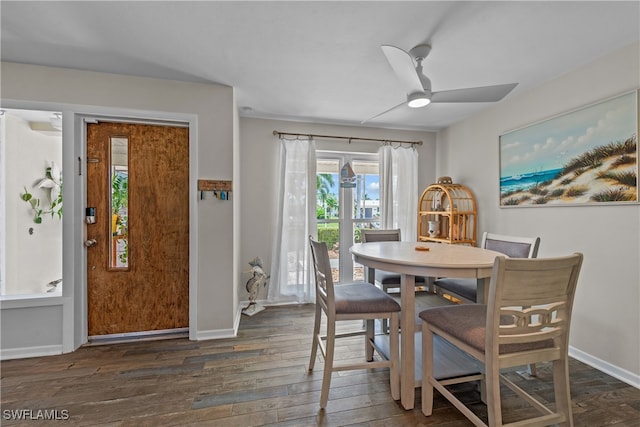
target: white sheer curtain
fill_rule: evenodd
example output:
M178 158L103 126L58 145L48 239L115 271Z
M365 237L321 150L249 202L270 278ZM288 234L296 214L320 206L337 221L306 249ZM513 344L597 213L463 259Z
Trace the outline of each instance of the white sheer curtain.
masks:
M413 145L392 147L391 145L384 145L379 150L381 217L381 228L386 229L400 228L403 241L412 241L416 240L417 226L418 180L418 154Z
M291 139L281 138L279 162L278 197L276 225L274 233L270 283L268 293L268 301L272 303L299 302L315 302L315 288L308 239L309 235L316 235L316 153L314 139Z

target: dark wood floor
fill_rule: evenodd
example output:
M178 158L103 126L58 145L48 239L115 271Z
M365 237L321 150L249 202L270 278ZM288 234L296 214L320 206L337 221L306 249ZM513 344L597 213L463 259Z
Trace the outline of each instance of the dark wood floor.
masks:
M246 426L269 425L292 426L466 426L471 425L460 413L436 393L434 414L428 418L421 414L418 392L416 409L407 412L390 397L387 370L351 371L334 374L327 411L319 411L322 363L316 365L316 371L308 375L307 369L311 338L313 306L272 307L250 318L243 315L237 338L196 342L184 338L82 347L73 354L5 361L1 365L2 425L77 425L160 426L167 425ZM573 359L570 366L575 426L640 426L640 391ZM543 364L538 367L539 379L529 379L514 372L509 374L513 380L547 400L552 400L550 366ZM528 411L526 404L511 395L505 394L505 418L514 420ZM8 418L31 409L30 418L45 417L41 409L68 421L15 421ZM478 414L484 414L484 408L475 389L461 389L457 392L464 396ZM362 349L361 339L340 347L343 357L351 358Z

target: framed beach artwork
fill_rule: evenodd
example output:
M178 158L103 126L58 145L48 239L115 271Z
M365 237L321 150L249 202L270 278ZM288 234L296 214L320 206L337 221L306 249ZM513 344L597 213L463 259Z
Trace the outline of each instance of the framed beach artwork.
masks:
M500 135L500 207L583 205L638 204L638 90L628 93Z

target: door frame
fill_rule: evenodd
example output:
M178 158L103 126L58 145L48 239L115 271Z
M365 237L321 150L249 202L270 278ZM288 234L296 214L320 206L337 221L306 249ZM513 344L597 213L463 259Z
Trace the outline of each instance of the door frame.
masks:
M74 303L76 347L88 342L88 327L87 274L86 270L87 262L87 251L83 244L86 237L86 224L84 220L84 212L87 204L86 163L87 123L101 122L116 122L138 124L177 126L187 127L189 131L189 328L189 340L195 340L197 336L197 273L198 269L197 256L197 198L196 186L198 173L197 168L197 117L193 115L178 114L136 113L98 111L89 113L75 113L73 118L75 131L78 136L75 140L78 154L75 161L74 174L78 178L78 166L81 166L80 186L77 190L79 204L73 206L78 220L74 221L75 235L75 248L80 248L78 262L76 266L76 278L81 278L81 287L75 287L75 295L81 297Z

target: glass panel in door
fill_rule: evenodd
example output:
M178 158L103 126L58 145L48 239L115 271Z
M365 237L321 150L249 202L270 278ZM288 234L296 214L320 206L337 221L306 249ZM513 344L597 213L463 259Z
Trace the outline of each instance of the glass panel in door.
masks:
M368 160L354 160L351 162L353 170L356 174L356 186L352 192L352 204L353 208L351 217L352 231L352 240L351 244L361 242L361 230L365 228L369 229L373 228L377 229L380 228L380 208L379 185L379 168L377 158ZM352 277L353 280L364 280L364 269L362 265L353 263L352 258L349 257L350 270L353 272Z
M380 228L380 213L378 164L377 155L373 155L346 153L327 153L326 157L318 156L317 165L317 214L318 240L326 242L329 250L334 281L345 282L363 279L363 269L361 265L354 265L349 249L353 244L360 242L360 229L365 228ZM355 188L340 188L339 184L340 170L348 162L356 175Z
M129 252L128 231L128 207L129 203L128 178L129 174L128 167L128 139L125 137L111 137L110 173L111 213L110 232L111 244L109 268L114 269L129 268L129 263L128 256Z
M329 251L329 256L332 269L333 280L337 282L340 276L340 197L340 193L338 189L340 161L339 159L318 159L317 164L317 173L316 182L317 186L316 199L316 204L317 232L318 240L326 243Z

